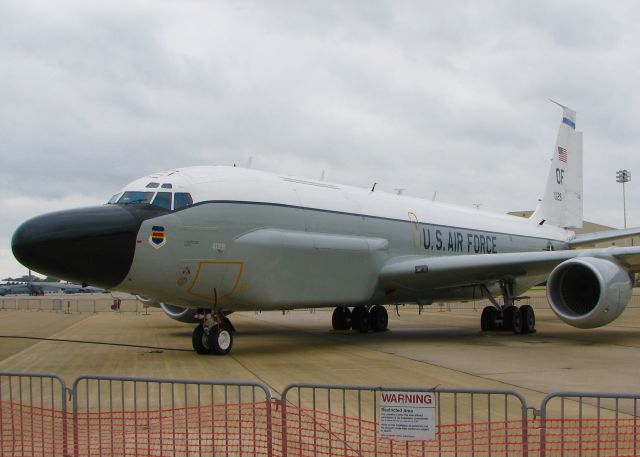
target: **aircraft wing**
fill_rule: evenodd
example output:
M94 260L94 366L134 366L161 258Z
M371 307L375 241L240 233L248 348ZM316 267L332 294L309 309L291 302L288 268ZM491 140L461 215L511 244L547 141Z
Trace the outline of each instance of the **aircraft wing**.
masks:
M413 290L440 289L471 285L485 284L493 281L528 276L545 275L550 273L557 265L568 259L579 257L593 257L617 260L621 265L630 271L640 271L640 247L611 247L613 248L558 251L543 251L516 253L467 255L434 257L430 256L405 256L388 261L381 270L380 283L385 288L408 288Z
M572 247L578 247L586 245L592 245L597 242L607 241L611 241L635 236L640 234L640 227L634 227L634 228L611 230L590 233L578 235L568 243Z

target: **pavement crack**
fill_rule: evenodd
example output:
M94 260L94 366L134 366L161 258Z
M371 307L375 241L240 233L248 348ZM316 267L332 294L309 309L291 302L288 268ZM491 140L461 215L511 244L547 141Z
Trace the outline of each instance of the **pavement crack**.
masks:
M190 349L161 347L156 346L140 345L121 343L106 342L83 340L67 339L61 338L39 337L20 336L12 335L0 335L0 339L21 339L41 341L56 342L73 343L86 344L101 345L121 347L138 348L165 351L194 352Z

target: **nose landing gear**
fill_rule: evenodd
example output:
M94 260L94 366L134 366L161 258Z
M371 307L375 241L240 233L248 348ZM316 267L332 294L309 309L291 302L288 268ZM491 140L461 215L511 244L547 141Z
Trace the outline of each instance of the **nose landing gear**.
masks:
M203 313L201 322L194 330L192 336L192 345L195 352L202 355L206 354L221 355L226 355L231 351L233 344L233 333L235 330L229 319L224 316L220 312L216 312L213 318L211 312Z

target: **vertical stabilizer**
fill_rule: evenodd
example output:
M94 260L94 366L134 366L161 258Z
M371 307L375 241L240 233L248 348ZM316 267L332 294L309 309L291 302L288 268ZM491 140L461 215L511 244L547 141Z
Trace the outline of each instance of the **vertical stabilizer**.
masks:
M582 200L583 191L582 162L582 132L575 131L576 123L576 111L554 102L563 109L563 117L559 128L546 186L542 199L531 217L531 221L567 228L582 228L583 205Z

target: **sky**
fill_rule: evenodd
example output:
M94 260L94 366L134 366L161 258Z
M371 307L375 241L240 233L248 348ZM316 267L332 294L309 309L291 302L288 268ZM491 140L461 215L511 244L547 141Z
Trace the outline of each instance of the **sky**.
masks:
M3 208L0 224L0 278L27 273L11 254L10 239L18 225L32 216L60 209L101 204L130 181L153 172L181 166L251 164L252 168L310 178L324 175L327 181L388 191L403 187L405 194L497 212L533 209L544 188L562 110L548 101L549 97L577 110L577 129L584 132L584 219L618 228L623 226L622 188L615 180L616 169L630 169L633 179L626 185L628 226L640 225L640 95L640 3L633 1L403 1L255 1L153 0L67 1L0 0L0 186Z

